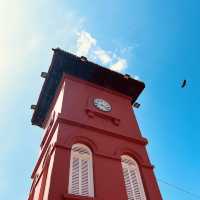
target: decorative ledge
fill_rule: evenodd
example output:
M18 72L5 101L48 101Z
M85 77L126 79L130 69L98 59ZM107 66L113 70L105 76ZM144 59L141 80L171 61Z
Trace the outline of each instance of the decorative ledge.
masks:
M97 198L93 197L88 197L76 195L68 194L64 194L63 196L65 200L97 200Z
M108 119L113 122L114 125L119 126L120 122L120 119L114 117L110 115L99 112L92 109L87 108L86 110L86 114L87 113L89 117L94 118L96 116L104 119Z
M64 116L61 114L59 114L57 120L58 118L58 124L59 122L64 123L66 123L70 125L74 125L79 127L83 127L88 129L97 131L107 135L113 136L118 138L132 142L134 142L141 145L147 145L148 143L147 139L142 137L140 138L133 138L128 136L124 136L117 134L114 132L110 131L90 125L76 121L66 118L66 116Z

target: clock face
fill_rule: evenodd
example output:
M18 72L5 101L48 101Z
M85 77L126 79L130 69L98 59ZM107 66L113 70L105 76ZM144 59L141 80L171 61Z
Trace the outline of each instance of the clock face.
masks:
M96 98L98 99L94 99L94 103L95 107L102 111L107 112L111 111L111 105L109 103L102 99Z

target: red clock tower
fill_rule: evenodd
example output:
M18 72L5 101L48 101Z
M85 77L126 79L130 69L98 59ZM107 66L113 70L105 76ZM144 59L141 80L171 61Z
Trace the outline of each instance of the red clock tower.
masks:
M153 168L149 160L145 146L147 145L147 139L143 138L141 134L133 111L132 106L144 88L144 83L133 79L127 75L123 75L88 61L84 56L80 58L76 56L58 49L54 49L54 55L48 73L41 73L45 79L37 104L34 108L32 123L44 129L44 135L40 146L41 150L38 160L32 174L33 181L28 200L161 200L162 198L154 175Z

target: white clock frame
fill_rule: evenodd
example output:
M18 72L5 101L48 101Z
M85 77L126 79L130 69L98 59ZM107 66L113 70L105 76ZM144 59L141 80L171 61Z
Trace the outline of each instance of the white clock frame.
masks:
M98 109L104 112L110 112L112 109L111 105L106 101L104 99L100 98L95 98L93 102L94 106Z

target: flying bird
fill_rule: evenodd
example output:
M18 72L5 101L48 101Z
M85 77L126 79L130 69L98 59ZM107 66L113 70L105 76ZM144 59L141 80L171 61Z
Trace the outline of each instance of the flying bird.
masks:
M183 80L181 86L181 88L184 88L186 86L187 82L186 80Z

